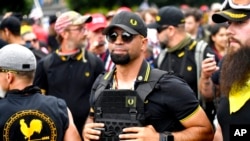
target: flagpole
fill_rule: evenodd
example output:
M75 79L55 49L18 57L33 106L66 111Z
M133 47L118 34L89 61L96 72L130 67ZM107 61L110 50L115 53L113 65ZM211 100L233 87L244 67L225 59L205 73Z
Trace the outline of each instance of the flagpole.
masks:
M37 8L41 13L43 17L43 12L40 4L38 0L34 0L34 2L35 8Z

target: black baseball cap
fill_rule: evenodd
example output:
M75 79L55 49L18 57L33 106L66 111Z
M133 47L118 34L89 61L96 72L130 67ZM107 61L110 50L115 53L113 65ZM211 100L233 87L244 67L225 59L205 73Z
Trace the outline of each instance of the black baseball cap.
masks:
M226 9L222 11L216 13L212 15L212 20L216 23L221 23L229 21L233 22L237 22L244 21L250 18L250 10L235 9L229 8L230 9Z
M148 28L153 28L158 29L162 27L164 25L169 25L176 26L180 24L184 24L185 22L185 18L183 12L178 8L174 6L165 6L161 8L160 8L158 12L158 15L156 17L156 22L148 25Z
M126 31L132 34L139 34L145 37L147 37L147 29L146 25L142 19L141 17L136 14L132 12L124 11L121 12L114 16L109 26L104 29L103 34L105 34L109 33L109 31L115 27L117 27L121 28Z

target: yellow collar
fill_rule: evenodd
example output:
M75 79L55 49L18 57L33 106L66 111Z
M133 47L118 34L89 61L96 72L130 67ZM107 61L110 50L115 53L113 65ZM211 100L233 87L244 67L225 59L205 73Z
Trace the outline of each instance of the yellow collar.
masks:
M79 50L71 54L63 53L59 51L61 50L58 49L54 52L56 52L57 55L58 53L58 57L59 55L62 61L67 61L68 59L66 58L72 57L70 58L74 58L74 59L79 61L80 60L83 58L84 60L83 56L84 58L84 55L85 51L83 50Z
M246 82L246 85L239 89L238 88L239 86L235 84L232 87L229 94L229 100L230 110L230 114L234 113L241 109L244 105L250 98L250 80Z

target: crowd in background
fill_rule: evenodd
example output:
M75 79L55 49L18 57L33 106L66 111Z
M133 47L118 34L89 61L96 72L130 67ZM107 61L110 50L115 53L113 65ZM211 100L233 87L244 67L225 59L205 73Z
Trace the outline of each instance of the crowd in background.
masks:
M54 51L59 48L59 45L56 38L56 33L54 29L54 25L58 15L50 15L45 18L49 18L48 23L45 24L43 20L44 17L32 17L28 18L28 17L20 14L20 13L11 12L5 13L2 17L1 22L5 18L9 16L15 16L20 20L21 24L21 31L20 35L22 36L29 32L34 33L34 38L31 39L37 39L30 42L35 48L41 50L47 54ZM210 43L210 29L214 24L211 19L211 15L215 12L220 10L221 3L214 3L210 6L206 5L202 5L199 7L192 7L185 4L178 6L185 13L186 19L186 31L194 38L199 40L202 39ZM154 22L158 12L158 8L152 7L142 8L136 11L134 11L128 7L119 7L121 8L111 10L106 13L93 13L94 16L97 16L97 18L102 20L97 22L103 22L103 28L108 25L113 16L117 13L124 11L130 11L135 12L140 15L147 25ZM148 53L145 54L145 55L149 61L156 58L161 50L155 31L151 29L147 29L150 34L148 36L150 40L149 45ZM91 48L89 46L85 47L92 52L96 52ZM7 42L1 41L1 47ZM88 42L93 42L88 39L87 43ZM39 43L39 47L36 45L33 45ZM92 34L89 32L85 35ZM87 31L91 31L87 28L86 26ZM22 38L26 41L28 39ZM98 38L96 44L98 44ZM99 41L105 43L105 41Z
M150 63L152 68L160 68L157 64L157 60L159 59L159 55L165 49L165 45L158 38L159 29L150 28L150 24L155 23L158 19L158 9L154 7L134 11L128 7L119 7L121 8L111 10L107 13L83 13L82 15L86 16L88 15L92 17L92 21L85 24L86 25L79 30L83 31L84 35L82 39L82 48L93 54L100 59L103 64L97 64L101 67L103 65L103 70L108 72L114 68L114 63L112 62L108 48L107 49L108 43L102 31L107 27L114 16L118 13L125 11L133 12L139 15L149 27L147 37L149 41L147 50L145 53L145 59ZM59 32L55 28L55 24L59 15L49 15L49 25L48 29L45 29L42 22L42 17L38 18L24 18L24 16L14 12L9 12L4 14L3 18L1 19L0 30L0 48L10 43L15 43L23 45L32 50L35 55L38 63L47 56L55 52L60 54L62 39L58 34ZM178 7L184 14L185 20L185 32L194 40L198 42L202 40L208 43L209 48L214 52L216 62L218 63L226 53L227 42L228 40L226 33L226 29L228 25L224 23L220 24L215 24L211 19L212 14L219 11L221 7L221 3L213 3L211 6L203 5L199 7L191 7L184 4ZM209 119L213 123L216 119L216 105L214 105L210 111ZM80 134L84 120L77 125L76 125ZM72 112L74 120L76 120L75 116L74 109L70 109ZM66 73L61 70L60 71L62 76ZM214 99L210 99L210 101L214 104ZM36 84L42 84L36 80ZM66 99L67 102L73 99ZM100 68L98 73L102 73ZM64 80L62 79L52 78L58 80ZM89 84L93 85L93 80ZM198 90L194 90L198 95ZM77 106L69 106L69 108L75 107ZM61 84L64 82L59 82L57 83ZM180 64L173 64L179 66ZM19 26L21 30L18 30ZM36 74L37 77L40 74Z

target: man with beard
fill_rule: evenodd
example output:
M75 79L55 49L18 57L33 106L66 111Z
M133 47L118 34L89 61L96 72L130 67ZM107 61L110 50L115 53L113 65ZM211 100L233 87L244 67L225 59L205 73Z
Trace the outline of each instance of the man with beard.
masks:
M171 72L175 75L185 80L194 92L196 97L200 100L201 104L210 120L212 124L214 118L213 109L213 103L205 101L201 96L198 89L198 80L200 76L200 71L201 61L209 55L214 55L213 51L208 47L206 42L202 40L198 42L194 39L192 39L190 35L186 32L185 27L185 17L183 13L179 8L172 6L165 6L161 8L160 7L156 21L156 22L148 26L150 28L156 28L158 31L158 36L159 40L164 48L159 55L154 64L155 67L164 70Z
M213 134L212 126L209 121L190 87L181 79L164 71L156 69L152 69L145 59L144 54L147 49L148 42L147 38L147 27L141 18L135 13L123 11L112 18L111 24L104 30L108 43L112 61L117 65L112 71L98 77L93 85L90 100L91 105L90 112L84 127L82 135L85 141L89 141L98 140L102 141L107 140L132 140L155 141L162 141L199 140L208 141L212 140ZM159 77L156 73L164 73ZM150 82L157 81L155 85ZM154 80L157 76L159 78ZM148 93L147 96L143 94ZM136 124L129 124L132 122Z
M85 36L85 32L84 23L91 21L91 16L83 16L76 12L72 11L68 11L60 15L56 21L55 25L55 29L58 34L58 40L60 44L60 48L39 62L35 77L34 84L40 87L46 95L52 95L64 99L72 112L73 117L74 121L79 133L81 133L84 122L88 115L89 109L89 103L90 89L98 75L104 71L104 67L102 61L97 57L84 49L83 44L83 40Z
M185 30L185 19L184 15L181 10L176 7L172 6L165 6L161 8L160 7L156 22L148 26L150 28L156 28L158 31L158 38L161 43L165 48L161 53L157 59L155 63L156 68L172 72L177 76L186 80L189 85L195 93L198 98L197 79L197 74L196 67L198 67L195 60L195 51L196 47L199 47L197 41L193 40L189 34ZM205 58L207 54L214 54L208 47L206 47L202 56Z
M250 86L249 82L250 64L250 39L249 35L250 29L250 18L249 1L244 1L245 3L241 3L242 1L238 1L230 0L224 2L222 11L213 15L212 17L213 21L217 23L228 22L229 26L228 27L227 32L229 39L228 49L227 53L222 61L222 65L219 74L220 74L219 81L220 91L222 95L220 101L217 114L218 120L218 127L217 127L214 140L217 141L225 140L223 141L236 140L238 139L243 140L245 139L238 136L234 136L235 130L237 127L237 125L243 128L249 127L250 123L250 113L249 115L250 103L249 99L250 97L250 92L249 90ZM206 61L203 66L204 72L207 78L211 80L210 76L216 70L216 65L211 61ZM209 84L213 83L208 80L207 81ZM209 89L209 87L204 87L204 89ZM250 139L245 137L246 141ZM207 97L212 96L208 94Z

